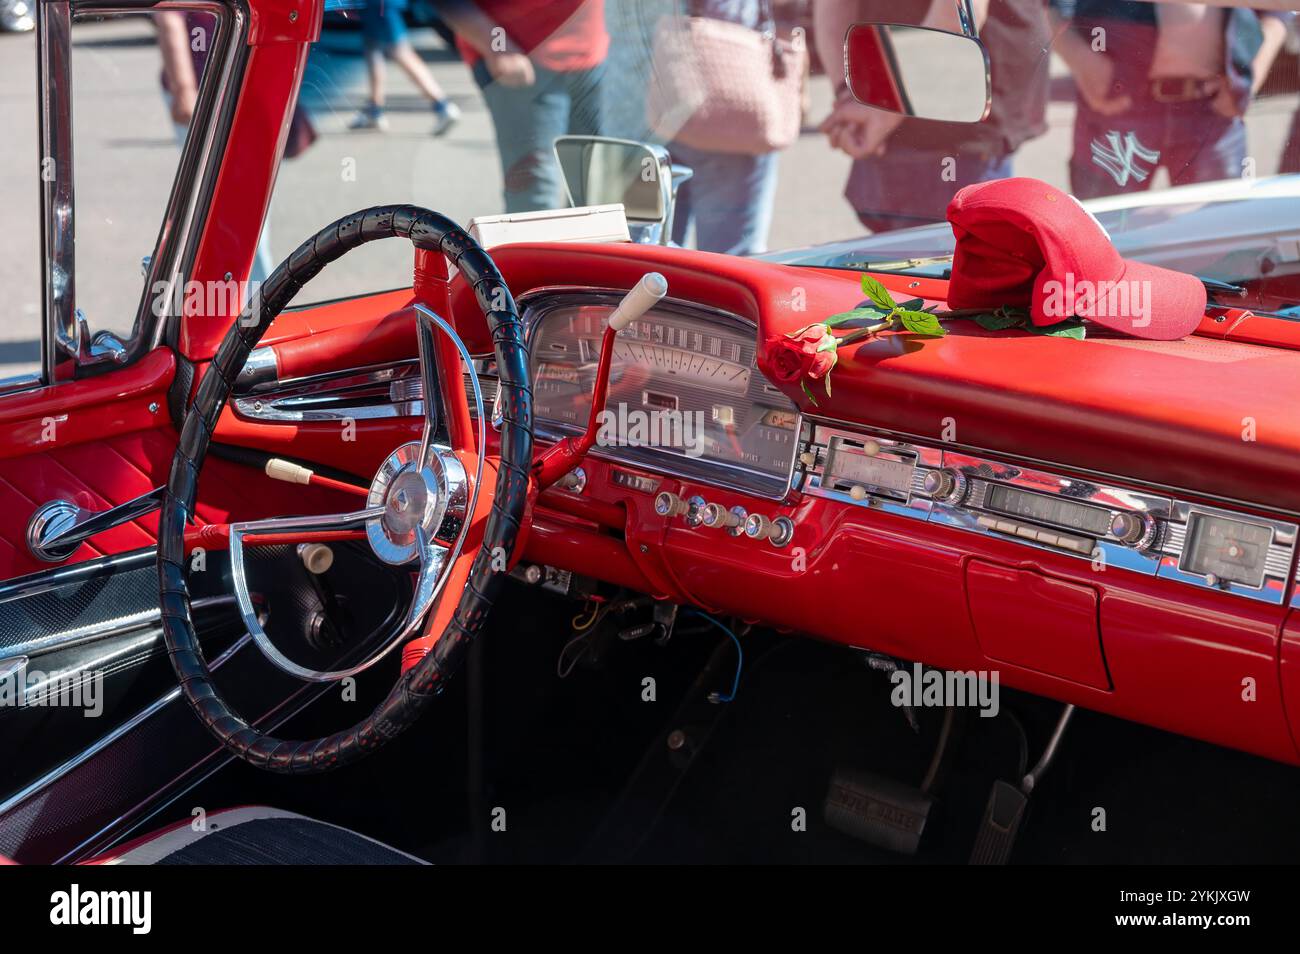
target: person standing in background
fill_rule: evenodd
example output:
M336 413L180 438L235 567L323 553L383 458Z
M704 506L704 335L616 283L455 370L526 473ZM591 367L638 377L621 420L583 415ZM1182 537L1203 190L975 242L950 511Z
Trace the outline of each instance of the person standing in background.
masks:
M215 15L198 11L159 11L153 15L163 67L161 77L163 96L169 111L177 144L183 148L194 116L200 84L215 34L217 19ZM295 158L315 143L316 133L306 109L301 103L295 103L283 153L285 159ZM263 222L249 274L249 286L266 281L276 264L270 246L269 210Z
M865 227L878 232L943 221L948 204L960 187L1012 175L1012 156L1024 142L1045 133L1050 39L1041 0L973 0L976 22L990 61L992 89L991 113L983 123L955 123L907 117L858 103L845 86L842 71L844 37L852 23L866 21L914 24L960 33L954 2L944 0L814 0L814 34L820 57L836 90L836 106L820 127L830 145L855 158L844 194Z
M385 113L386 91L385 58L392 59L431 102L434 119L433 135L442 136L460 119L460 109L446 95L410 42L403 16L407 7L407 0L367 0L362 15L363 42L367 64L370 98L368 104L349 122L349 128L388 131L388 121Z
M605 24L604 0L456 0L439 8L444 18L456 31L460 50L484 96L493 121L504 182L504 211L514 213L566 207L567 203L562 177L552 149L555 138L568 134L600 135L603 123L600 81L610 42Z
M693 228L696 249L734 255L754 255L766 251L777 185L779 151L791 143L771 141L757 128L764 116L750 108L733 84L746 84L768 100L769 108L788 112L790 137L797 136L803 102L801 93L806 71L806 50L779 38L772 0L686 0L683 9L685 22L671 22L657 34L651 125L671 140L666 144L673 161L692 168L693 176L679 187L673 222L673 242L684 246ZM695 105L697 114L686 115L679 129L666 117ZM696 88L703 100L694 105L691 86ZM720 91L709 88L710 81L729 85Z
M1070 174L1072 190L1080 199L1149 190L1157 168L1165 168L1173 185L1238 178L1246 173L1246 132L1243 119L1254 91L1263 82L1285 38L1289 14L1258 14L1246 8L1226 9L1202 4L1124 0L1049 0L1056 50L1069 67L1078 93Z

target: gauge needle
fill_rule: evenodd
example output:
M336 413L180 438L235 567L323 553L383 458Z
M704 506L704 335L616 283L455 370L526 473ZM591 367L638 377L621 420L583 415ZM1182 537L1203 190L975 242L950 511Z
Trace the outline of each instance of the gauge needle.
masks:
M742 448L736 434L734 424L726 424L725 430L735 455L736 459L741 459L742 455Z

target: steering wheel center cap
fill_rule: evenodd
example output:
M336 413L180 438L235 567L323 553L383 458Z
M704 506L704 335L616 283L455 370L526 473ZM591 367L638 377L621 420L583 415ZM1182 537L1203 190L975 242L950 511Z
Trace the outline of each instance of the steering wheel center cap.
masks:
M372 482L367 501L367 508L382 508L382 513L366 522L367 538L373 551L381 560L392 565L403 565L419 557L420 535L430 544L454 539L464 521L468 494L464 471L456 457L446 448L431 446L422 467L418 461L420 446L417 441L398 447L382 464Z

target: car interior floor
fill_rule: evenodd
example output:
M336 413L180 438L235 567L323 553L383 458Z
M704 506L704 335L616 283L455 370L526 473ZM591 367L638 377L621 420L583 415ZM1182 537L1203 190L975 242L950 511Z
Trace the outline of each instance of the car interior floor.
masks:
M827 824L823 806L836 773L866 773L916 788L927 773L945 717L941 707L915 710L916 728L890 700L891 682L861 651L757 629L737 631L745 658L734 701L720 702L735 678L736 650L729 636L683 611L669 641L611 613L576 643L572 624L587 615L581 604L513 583L502 599L511 612L492 617L464 672L418 724L365 762L324 777L324 784L261 773L236 760L172 803L159 820L182 820L197 808L261 802L352 828L433 862L864 863L968 862L993 781L1016 783L1041 752L1062 710L1059 704L1002 687L997 716L987 718L970 709L954 723L918 851L905 855L870 844ZM1288 766L1079 709L1065 732L1055 760L1033 792L1011 856L1012 863L1222 863L1291 861L1300 849L1300 824L1279 831L1274 820L1288 817ZM379 665L358 679L355 701L343 701L338 686L281 730L285 738L320 736L358 719L392 683L396 663Z

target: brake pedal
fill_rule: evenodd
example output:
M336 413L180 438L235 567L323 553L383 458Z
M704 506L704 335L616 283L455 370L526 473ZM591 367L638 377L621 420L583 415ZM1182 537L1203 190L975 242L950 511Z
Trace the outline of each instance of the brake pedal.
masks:
M823 818L830 827L875 846L906 855L915 855L936 799L933 793L941 782L946 756L950 750L957 710L950 705L945 713L940 735L924 779L919 786L911 786L871 772L838 769L833 773L823 809Z
M915 855L934 801L933 796L914 787L873 773L837 770L832 776L823 811L824 820L830 827L873 845L905 855Z

